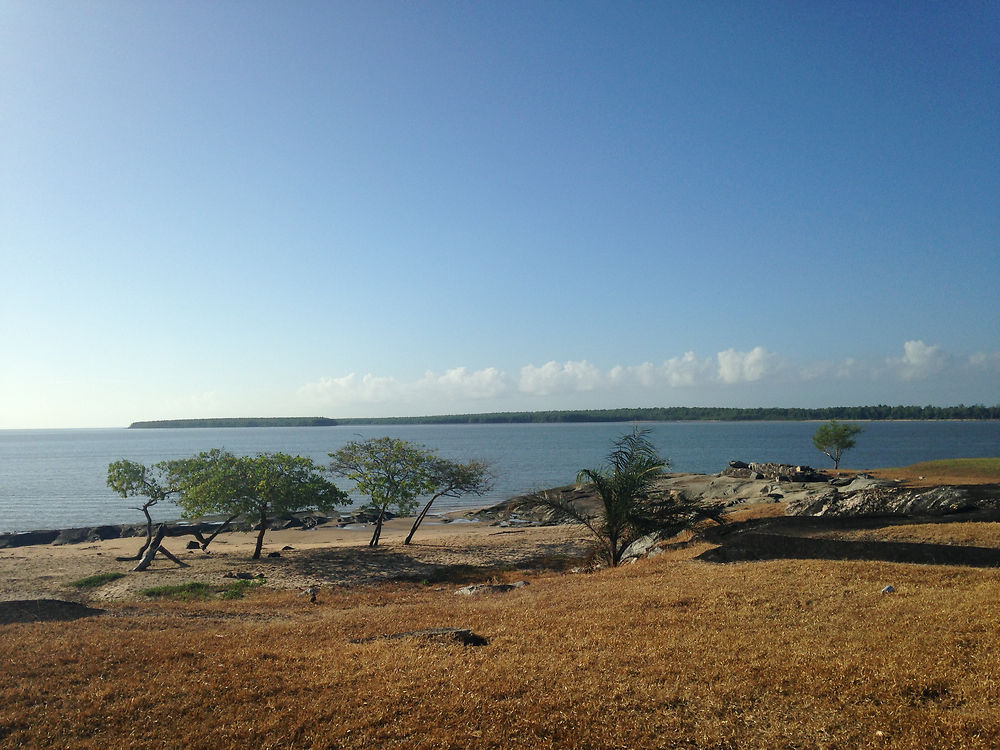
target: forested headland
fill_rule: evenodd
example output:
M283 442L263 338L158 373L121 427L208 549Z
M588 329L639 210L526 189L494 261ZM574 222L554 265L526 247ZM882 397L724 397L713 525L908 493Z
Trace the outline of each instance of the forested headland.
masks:
M354 418L297 417L281 418L224 418L139 421L131 424L130 429L220 427L267 427L356 425L558 423L654 421L818 421L835 419L867 421L882 420L981 420L1000 419L1000 405L914 406L884 404L872 406L849 406L814 408L757 407L753 408L718 407L655 407L588 410L567 410L500 412L409 417Z
M182 428L235 428L258 427L297 427L334 426L338 424L337 420L321 417L269 417L265 418L219 418L142 421L133 422L128 428L133 429Z

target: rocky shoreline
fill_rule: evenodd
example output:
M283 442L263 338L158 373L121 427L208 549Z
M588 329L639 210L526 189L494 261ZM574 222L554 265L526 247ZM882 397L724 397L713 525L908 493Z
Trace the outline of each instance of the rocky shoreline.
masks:
M0 534L0 549L37 545L59 545L88 543L116 539L146 536L146 523L131 523L5 533ZM274 530L298 528L307 529L330 525L340 527L369 523L375 520L374 513L358 511L349 515L310 513L298 513L272 518L268 528ZM153 522L154 531L161 524L166 526L166 537L193 536L197 534L210 535L226 523L226 516L211 516L197 519ZM230 522L223 533L256 531L259 527L257 522L244 516L239 516ZM394 518L394 514L386 513L386 520Z
M1000 513L1000 486L994 484L965 486L945 485L915 488L895 480L881 479L866 473L832 476L808 466L734 461L719 474L669 474L664 477L660 486L663 491L685 499L719 503L726 509L764 503L784 503L784 515L820 518L840 518L941 516L967 512ZM479 515L485 519L507 525L545 524L553 523L546 510L524 511L517 507L523 496L514 498L481 511ZM596 504L597 498L585 488L567 486L548 490L584 507Z
M729 466L718 474L667 474L662 481L662 490L688 499L715 502L729 509L742 505L766 503L785 503L784 515L820 518L855 518L897 516L939 516L976 511L1000 514L1000 485L909 487L898 481L882 479L863 473L846 476L832 476L808 466L732 461ZM146 529L144 522L65 529L54 529L0 534L0 549L36 545L61 545L145 536ZM460 518L480 521L504 527L555 524L545 511L523 511L517 507L525 496L518 496L486 508L450 512L436 516L445 523ZM269 529L312 528L330 525L341 527L374 522L374 514L357 510L349 515L308 513L291 514L272 519ZM226 521L226 517L217 516L166 522L168 537L213 533ZM585 487L568 485L548 490L584 507L596 508L597 498ZM254 519L238 516L225 531L255 531L258 527Z

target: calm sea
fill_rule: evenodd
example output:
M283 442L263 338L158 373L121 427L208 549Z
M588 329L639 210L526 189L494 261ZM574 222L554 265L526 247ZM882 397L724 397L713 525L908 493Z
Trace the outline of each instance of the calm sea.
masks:
M329 454L352 439L389 435L426 445L453 459L483 458L493 463L499 478L490 496L441 503L441 509L492 503L531 490L571 483L580 468L600 465L612 439L632 429L630 423L585 424L462 425L130 430L122 429L60 430L0 430L0 532L73 527L142 521L135 502L118 497L105 487L107 464L123 457L146 464L220 447L239 454L277 451L308 456L325 465ZM804 464L825 468L831 463L810 444L817 422L682 422L650 424L651 437L676 472L717 473L732 459ZM860 469L904 465L937 458L1000 456L1000 422L866 422L856 448L845 456L843 467ZM154 508L156 520L179 518L179 509L171 505Z

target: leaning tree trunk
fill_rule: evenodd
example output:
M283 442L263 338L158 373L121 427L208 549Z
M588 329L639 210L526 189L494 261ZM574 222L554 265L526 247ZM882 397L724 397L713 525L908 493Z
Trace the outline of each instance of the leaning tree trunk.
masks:
M409 533L405 539L403 544L409 545L416 531L427 515L431 507L432 503L440 496L435 494L426 504L416 518Z
M372 538L369 543L369 546L373 547L378 546L384 520L386 510L386 506L382 506L380 509L379 515L376 522L374 532Z
M146 518L146 535L145 542L135 555L129 556L116 557L116 560L120 561L141 560L151 544L153 535L152 528L152 520L148 509L148 505L144 505L141 509Z
M207 537L206 537L196 530L192 532L192 534L200 544L203 551L207 550L207 549L210 544L220 533L224 531L230 526L231 522L237 518L239 514L231 516L220 526Z
M264 538L268 525L268 520L266 511L262 511L260 518L260 529L257 538L255 550L253 554L252 559L256 560L260 558Z
M166 533L166 524L161 524L158 528L156 535L146 549L143 558L133 570L135 572L143 571L148 568L156 554L159 553L167 557L181 567L189 567L188 565L177 558L162 546L162 541Z

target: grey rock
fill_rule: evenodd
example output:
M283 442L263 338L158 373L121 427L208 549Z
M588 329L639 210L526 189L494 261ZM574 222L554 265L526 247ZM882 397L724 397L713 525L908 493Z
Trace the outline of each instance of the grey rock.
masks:
M853 484L839 489L831 486L829 491L810 498L802 498L788 504L786 515L809 516L842 517L887 515L919 515L940 516L981 507L997 507L1000 503L997 498L977 503L965 489L953 486L942 486L925 489L910 489L888 484L871 484L857 491L848 491Z
M623 553L621 561L633 560L650 555L660 540L659 534L652 533L637 539L630 544Z
M76 528L74 529L67 529L61 530L56 538L52 541L52 545L78 544L87 541L92 541L89 529L83 528Z
M522 580L511 584L475 584L463 587L453 592L457 595L462 595L466 596L490 593L504 593L515 589L524 587L530 584L526 581Z

